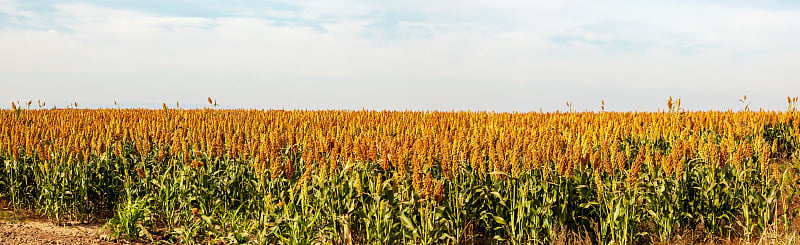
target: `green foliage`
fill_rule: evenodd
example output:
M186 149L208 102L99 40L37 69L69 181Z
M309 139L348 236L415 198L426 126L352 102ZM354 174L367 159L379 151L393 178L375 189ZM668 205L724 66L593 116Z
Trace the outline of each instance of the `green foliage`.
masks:
M116 215L106 223L106 226L111 232L113 236L128 239L133 239L148 238L152 241L152 237L148 231L148 227L150 227L152 223L152 211L148 204L152 200L146 199L130 200L130 199L118 205Z
M42 162L33 158L4 159L0 172L0 192L15 207L36 209L57 223L67 220L89 222L100 220L103 212L113 210L113 216L106 223L114 238L138 240L158 239L179 243L331 244L354 243L381 244L459 244L482 243L515 244L547 244L567 241L556 230L585 237L599 244L627 244L650 241L675 242L685 232L701 227L708 237L734 237L753 238L777 226L788 232L798 212L789 205L798 194L797 163L781 165L781 176L767 179L762 175L766 170L748 160L738 167L731 164L716 167L699 158L681 161L684 171L668 175L660 166L643 168L633 185L626 184L629 171L617 169L610 173L587 166L576 166L572 175L561 175L551 162L513 176L502 172L478 173L466 168L455 169L460 174L446 178L436 163L423 169L435 179L443 181L442 200L436 201L430 193L418 193L410 179L393 170L385 171L376 163L339 163L337 170L323 173L320 167L303 162L288 149L282 159L295 161L292 178L272 178L268 168L256 168L254 162L198 156L199 166L187 165L179 157L168 157L160 161L152 154L137 156L130 144L125 146L120 156L94 155L83 161L60 163ZM621 148L630 150L634 156L645 145L656 148L667 147L665 141L629 140ZM307 168L311 171L308 180L302 177ZM598 193L599 183L605 188L602 194Z

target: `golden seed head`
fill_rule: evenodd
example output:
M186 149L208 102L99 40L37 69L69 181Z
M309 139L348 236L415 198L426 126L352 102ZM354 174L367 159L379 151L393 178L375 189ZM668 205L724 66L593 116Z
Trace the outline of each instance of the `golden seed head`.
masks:
M198 160L199 159L193 159L191 163L191 167L195 169L198 169L204 166L203 162Z
M601 175L602 173L598 171L596 171L592 174L594 175L594 180L597 187L597 194L598 200L602 200L604 197L604 184L603 184Z
M270 174L272 179L276 179L280 178L283 173L283 165L280 159L280 157L274 157L270 162Z
M427 173L424 178L422 192L420 193L422 198L428 198L431 193L433 190L433 182L432 177L430 173Z
M443 181L436 181L436 185L433 192L433 199L437 202L435 203L440 204L443 198L443 192L444 194L443 185Z

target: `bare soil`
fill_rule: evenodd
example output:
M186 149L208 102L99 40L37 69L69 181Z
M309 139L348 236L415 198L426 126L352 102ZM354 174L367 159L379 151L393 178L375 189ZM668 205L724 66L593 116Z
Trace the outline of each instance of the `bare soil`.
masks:
M0 244L79 244L83 245L102 244L117 244L101 239L103 233L102 224L68 224L64 226L59 226L41 218L32 213L21 210L14 211L7 207L4 203L0 202Z

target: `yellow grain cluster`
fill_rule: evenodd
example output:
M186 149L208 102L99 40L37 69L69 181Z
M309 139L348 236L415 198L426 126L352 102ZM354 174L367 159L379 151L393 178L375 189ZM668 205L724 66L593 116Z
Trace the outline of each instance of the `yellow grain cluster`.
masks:
M13 159L26 158L54 164L64 164L123 154L134 154L138 157L160 161L179 161L197 168L204 166L198 158L242 161L267 171L272 178L291 178L297 168L305 180L310 173L326 175L349 163L379 164L385 170L397 170L399 177L413 179L414 187L424 194L436 195L438 182L430 179L430 167L439 167L445 179L467 169L481 173L504 172L513 177L535 168L552 167L565 177L589 167L608 173L631 169L632 186L642 166L661 168L666 174L680 174L688 163L707 163L719 167L729 163L739 167L743 164L758 163L764 175L778 171L771 158L778 156L778 142L765 142L763 137L766 126L785 125L796 139L800 114L791 112L759 111L731 112L682 112L606 113L517 113L375 111L194 110L168 109L162 110L131 109L63 110L3 110L0 114L0 153ZM689 161L696 158L704 161Z

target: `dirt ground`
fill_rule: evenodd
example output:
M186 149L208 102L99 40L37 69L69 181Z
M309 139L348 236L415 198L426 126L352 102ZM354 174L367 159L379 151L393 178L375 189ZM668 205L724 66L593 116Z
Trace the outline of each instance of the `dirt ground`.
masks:
M15 212L0 202L0 244L79 244L83 245L102 244L117 244L101 239L102 229L102 224L75 224L63 226L57 226L46 220L41 219L28 212L21 211Z

